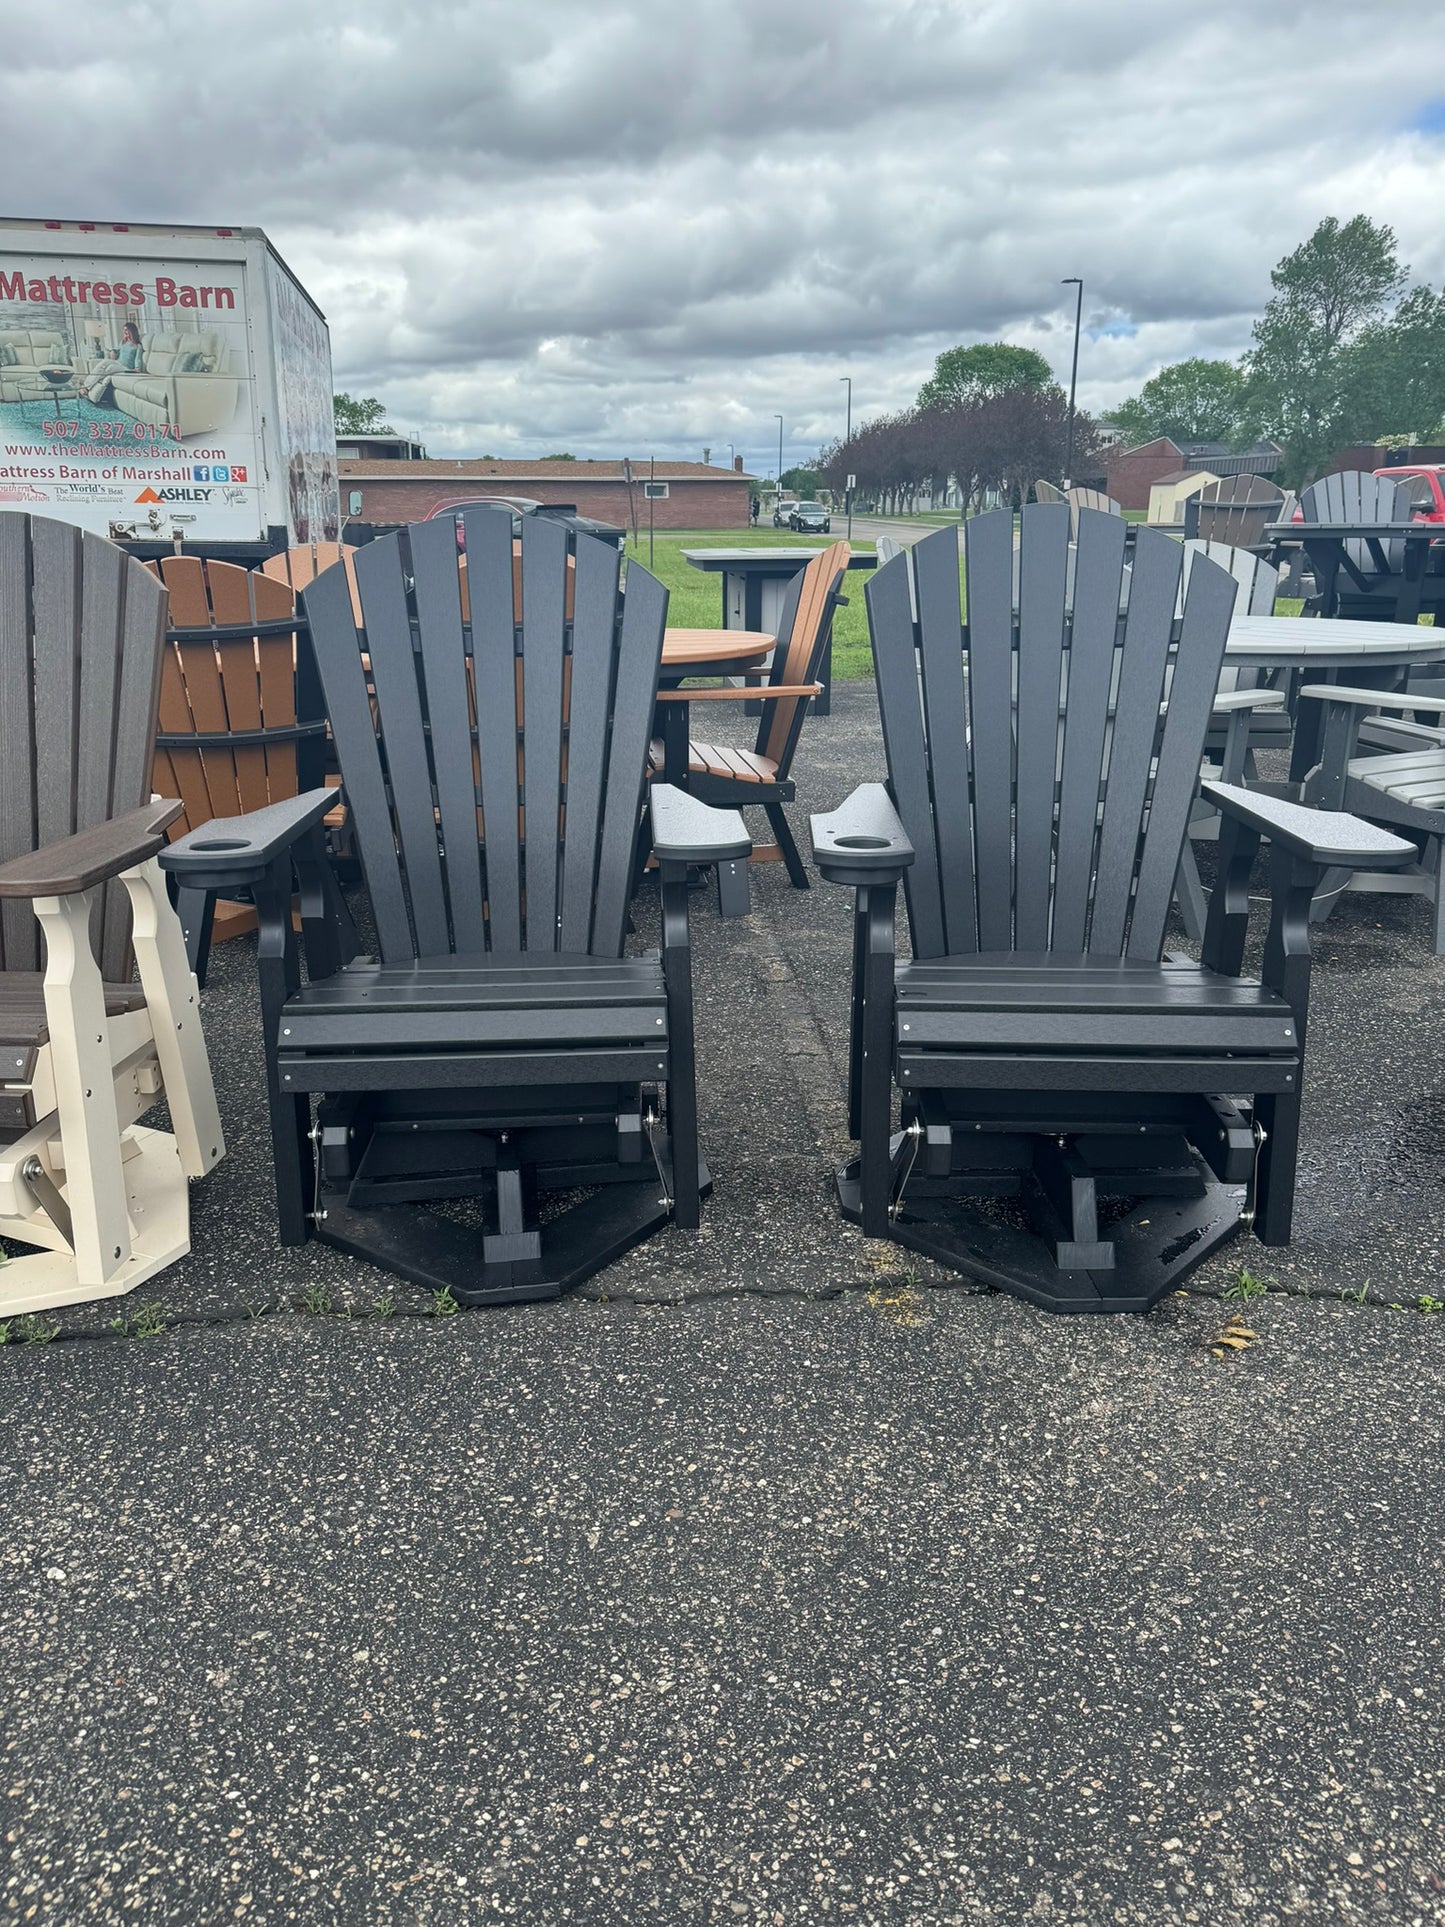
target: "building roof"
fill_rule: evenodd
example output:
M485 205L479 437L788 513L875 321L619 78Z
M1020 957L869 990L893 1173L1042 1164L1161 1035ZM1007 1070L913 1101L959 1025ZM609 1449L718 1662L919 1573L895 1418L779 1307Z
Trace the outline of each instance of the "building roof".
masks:
M622 460L479 459L473 458L416 460L401 464L388 460L374 462L343 458L337 463L341 477L393 481L433 479L491 480L513 484L529 481L626 482ZM730 468L693 462L657 462L654 469L649 457L632 461L632 478L635 484L652 479L671 482L748 482L757 478Z

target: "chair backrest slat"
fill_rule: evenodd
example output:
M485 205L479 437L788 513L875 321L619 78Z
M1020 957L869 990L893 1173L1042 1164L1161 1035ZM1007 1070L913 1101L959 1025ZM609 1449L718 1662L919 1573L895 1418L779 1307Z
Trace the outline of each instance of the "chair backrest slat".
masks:
M1042 951L1048 949L1056 778L1058 766L1065 609L1069 554L1069 531L1063 515L1032 516L1021 532L1019 626L1017 662L1016 779L1014 854L1014 945L1019 950Z
M628 569L613 691L613 716L598 845L598 867L591 953L601 956L620 956L624 935L636 832L647 766L668 602L667 589L633 561Z
M924 712L930 741L936 742L963 731L965 711L958 545L940 541L919 555L915 574ZM948 950L971 951L978 947L970 798L967 785L946 786L935 794L935 827L944 937Z
M987 951L1012 949L1014 746L1014 703L1013 516L1005 510L974 518L965 528L965 573L968 620L968 735L961 729L952 736L954 756L972 761L979 948ZM1042 517L1044 528L1062 529L1067 540L1070 513L1064 504L1037 505L1025 521L1026 529ZM949 736L930 742L936 775L946 769Z
M17 646L15 638L26 638L31 626L30 521L20 514L0 513L0 636L6 639L0 650L0 861L38 846L33 785L36 766L34 673L30 646ZM16 899L0 899L0 968L32 970L38 967L39 932L29 903Z
M1122 954L1143 825L1146 818L1148 780L1158 738L1160 708L1166 687L1172 625L1182 563L1180 546L1166 536L1154 535L1147 540L1137 535L1121 655L1099 842L1098 870L1088 949L1093 953ZM1190 778L1197 783L1200 757L1196 754Z
M609 544L580 544L575 563L572 647L568 661L567 736L565 762L564 848L559 947L564 953L585 953L591 945L599 827L601 822L610 723L612 670L615 656L620 556Z
M1126 523L1118 517L1088 517L1080 533L1075 564L1072 632L1068 655L1052 945L1062 951L1083 951L1086 946L1100 802L1104 781L1118 629L1117 595L1125 566Z
M523 777L525 912L529 948L551 949L557 946L559 889L559 842L566 623L565 612L567 530L546 516L523 517L521 541L525 643L523 659Z
M1235 579L1210 566L1196 566L1192 572L1170 680L1167 707L1149 804L1148 834L1142 849L1126 954L1133 959L1154 960L1160 953L1182 845L1199 782L1200 749L1209 724L1237 590Z
M398 545L384 542L369 544L358 558L356 573L366 631L373 683L384 721L388 770L418 956L438 956L450 950L424 713L406 589L405 559Z
M946 945L928 764L928 746L916 653L916 633L910 598L909 554L902 550L894 561L875 573L865 587L865 599L874 646L875 667L885 750L895 802L916 850L916 863L904 873L905 894L916 952L932 956L945 954ZM886 635L893 647L879 648L878 637ZM961 719L956 733L962 737Z
M416 957L368 684L352 610L350 587L343 569L337 568L321 574L302 593L302 601L323 688L351 823L359 850L382 958L386 963L401 963Z
M140 806L149 795L166 603L161 583L120 549L67 523L0 512L0 861L42 847ZM104 976L126 982L131 972L129 903L122 885L108 884L93 914L92 932ZM37 927L29 903L17 899L0 907L0 969L36 970L42 959Z
M410 536L421 656L426 680L429 731L454 946L461 953L481 953L486 947L476 776L472 740L473 702L464 643L459 574L455 563L456 535L451 518L413 525Z
M974 518L965 529L966 623L945 608L945 574L957 564L953 531L932 534L877 572L867 596L890 785L915 851L908 896L915 957L980 950L1158 957L1237 589L1234 578L1196 555L1183 620L1175 618L1184 550L1168 536L1141 528L1130 552L1122 519L1082 510L1070 584L1067 507L1047 503L1024 510L1015 611L1013 516L1004 510ZM970 837L977 939L959 911L945 914L964 828ZM952 666L942 641L952 627Z
M1201 491L1198 499L1197 532L1199 538L1224 543L1247 545L1259 543L1267 526L1279 518L1284 499L1282 491L1265 477L1248 473L1220 478Z
M467 559L466 577L472 629L478 747L485 845L485 869L490 945L494 951L523 950L519 691L522 668L516 651L520 616L520 557L514 562L510 515L479 508L463 515Z

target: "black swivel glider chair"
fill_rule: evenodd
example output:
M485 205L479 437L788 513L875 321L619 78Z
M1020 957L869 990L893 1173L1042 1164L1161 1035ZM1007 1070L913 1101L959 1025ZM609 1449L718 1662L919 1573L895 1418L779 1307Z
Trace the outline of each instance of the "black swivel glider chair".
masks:
M873 1237L889 1238L1050 1310L1146 1310L1247 1222L1266 1245L1285 1244L1290 1232L1308 991L1310 896L1325 866L1399 865L1414 847L1350 816L1314 811L1217 781L1202 787L1225 821L1200 963L1162 955L1165 926L1214 702L1237 585L1212 562L1196 560L1177 620L1182 548L1163 533L1137 530L1124 619L1125 523L1101 512L1080 511L1072 605L1067 598L1069 511L1061 506L1024 509L1019 606L1013 610L1013 516L1000 510L966 525L966 629L961 625L956 532L940 531L880 568L866 590L890 783L862 786L837 812L813 818L814 857L824 877L856 887L849 1128L861 1151L838 1179L844 1212ZM1261 984L1241 978L1250 870L1262 836L1273 846L1272 910ZM898 882L905 883L913 960L894 961ZM901 1131L893 1129L893 1085L901 1095Z
M357 551L358 626L344 567L320 574L303 596L380 954L344 965L313 873L321 822L338 794L320 790L193 833L165 851L163 863L196 888L251 887L260 920L261 993L282 1244L320 1239L469 1304L550 1297L595 1272L667 1221L694 1228L711 1181L698 1153L687 913L688 867L745 858L751 845L740 817L656 784L648 799L662 893L662 955L623 957L632 851L642 802L667 603L666 589L634 563L621 590L617 550L541 517L524 520L516 579L509 513L467 510L463 557L452 518L417 525ZM293 858L297 860L309 981L302 988L290 914Z

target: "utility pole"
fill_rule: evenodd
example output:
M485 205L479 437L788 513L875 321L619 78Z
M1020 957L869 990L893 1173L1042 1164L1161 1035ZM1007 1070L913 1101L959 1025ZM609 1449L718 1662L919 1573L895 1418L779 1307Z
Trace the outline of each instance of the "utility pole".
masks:
M1075 405L1082 310L1083 282L1080 277L1064 277L1060 285L1077 285L1076 316L1069 401L1065 472L1063 480L1065 488L1072 486L1072 472L1075 426Z
M847 406L845 436L845 451L851 440L851 404L852 378L847 376L838 378L847 385ZM847 521L847 538L851 543L852 535L852 506L851 502L852 490L845 487L845 502Z

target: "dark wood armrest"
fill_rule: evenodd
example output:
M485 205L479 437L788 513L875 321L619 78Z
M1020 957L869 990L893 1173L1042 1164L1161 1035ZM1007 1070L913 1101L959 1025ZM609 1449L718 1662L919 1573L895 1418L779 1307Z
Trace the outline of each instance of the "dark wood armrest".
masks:
M183 813L184 804L176 799L154 802L0 866L0 898L29 898L72 895L109 880L159 852L165 844L165 829Z

